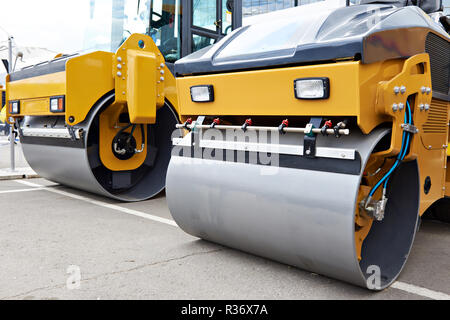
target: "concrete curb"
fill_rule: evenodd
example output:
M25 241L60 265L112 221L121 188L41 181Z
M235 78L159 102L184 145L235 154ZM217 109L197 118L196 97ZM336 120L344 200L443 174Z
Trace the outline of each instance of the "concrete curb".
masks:
M9 180L20 179L39 178L39 175L33 170L29 167L23 167L19 168L16 168L16 170L11 172L9 168L5 169L0 169L0 180Z

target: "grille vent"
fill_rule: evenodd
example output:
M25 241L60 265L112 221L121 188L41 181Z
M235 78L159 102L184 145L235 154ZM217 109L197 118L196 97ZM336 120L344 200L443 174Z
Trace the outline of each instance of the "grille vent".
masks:
M433 99L430 106L430 111L429 109L428 114L427 121L423 125L423 133L446 133L447 128L448 124L447 113L448 113L447 106L447 102L439 100Z
M444 39L432 33L428 33L426 40L425 47L425 51L429 54L430 60L431 69L432 87L433 90L445 95L449 95L450 62L450 43Z

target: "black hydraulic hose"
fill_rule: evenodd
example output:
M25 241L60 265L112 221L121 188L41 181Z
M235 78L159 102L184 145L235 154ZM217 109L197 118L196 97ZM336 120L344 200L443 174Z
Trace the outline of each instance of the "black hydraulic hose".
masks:
M114 139L118 137L119 135L120 134L125 130L129 128L129 127L133 125L131 123L126 126L120 129L115 136Z
M142 124L140 125L141 129L142 141L142 145L145 145L145 131L144 124Z
M120 129L115 136L113 140L113 141L116 140L121 133L127 129L132 126L132 128L130 132L126 141L127 144L129 144L131 139L133 136L134 131L137 125L138 124L131 124L131 123L126 126ZM135 153L138 153L143 151L145 144L145 129L144 124L140 124L142 139L141 150L135 149Z
M129 144L134 132L135 128L136 128L136 124L133 124L131 131L128 138L127 139L127 144Z

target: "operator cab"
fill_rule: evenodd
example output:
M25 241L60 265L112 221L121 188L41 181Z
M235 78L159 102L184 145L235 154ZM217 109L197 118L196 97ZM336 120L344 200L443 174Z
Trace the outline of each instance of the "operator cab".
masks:
M148 34L150 35L164 56L166 61L170 64L187 55L198 50L215 43L234 29L241 26L242 15L241 14L241 0L192 1L190 0L150 0L150 26Z
M126 39L133 33L147 34L151 37L163 55L171 71L174 62L183 57L200 49L215 43L234 29L241 26L242 16L242 0L217 0L213 1L201 0L114 0L98 1L92 0L90 6L90 15L84 38L83 53L101 50L115 52ZM104 15L107 11L112 12L110 16Z

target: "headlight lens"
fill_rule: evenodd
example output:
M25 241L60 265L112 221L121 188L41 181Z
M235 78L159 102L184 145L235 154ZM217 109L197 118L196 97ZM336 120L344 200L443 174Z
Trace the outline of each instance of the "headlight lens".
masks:
M212 85L200 85L198 86L194 86L190 88L191 98L193 102L210 102L214 101L214 90Z
M12 114L19 114L20 112L20 105L19 101L10 101L9 104L9 113Z
M294 87L295 95L297 99L325 99L329 97L329 78L304 78L302 79L296 79L294 82Z
M50 100L50 111L54 113L60 113L65 112L65 101L64 96L58 96L56 97L51 97Z

